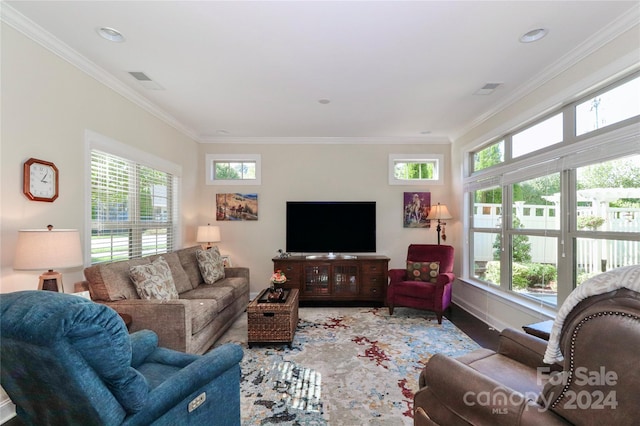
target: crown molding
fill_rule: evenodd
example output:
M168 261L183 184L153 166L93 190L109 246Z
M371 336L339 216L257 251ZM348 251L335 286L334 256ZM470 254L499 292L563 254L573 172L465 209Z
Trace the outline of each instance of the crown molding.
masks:
M183 124L166 111L162 109L134 90L117 79L111 74L73 49L40 26L5 3L0 3L0 20L79 69L96 80L169 125L193 140L200 142L197 132Z
M548 67L534 78L519 87L492 108L472 121L458 131L451 135L451 139L455 140L462 136L489 119L507 108L561 74L621 35L640 23L640 2L630 11L620 16L609 25L599 30L568 54ZM618 69L614 72L618 74L624 70L631 69L637 65L639 55L627 55L624 61L618 61ZM601 71L598 76L600 82L611 75L604 75ZM552 107L552 102L540 107L541 110L547 110ZM588 90L592 87L584 86L581 91ZM575 95L576 91L570 95Z
M426 136L421 137L200 137L201 143L222 144L325 144L359 144L364 145L387 144L392 144L396 145L401 144L424 144L428 145L447 144L451 144L451 142L447 137Z

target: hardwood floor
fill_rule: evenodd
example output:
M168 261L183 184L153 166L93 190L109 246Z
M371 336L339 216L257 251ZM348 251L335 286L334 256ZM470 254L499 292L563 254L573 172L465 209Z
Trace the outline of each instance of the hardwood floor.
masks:
M499 331L490 327L485 323L458 306L454 305L453 306L450 312L445 314L445 317L482 347L493 350L497 350L499 334Z
M444 316L481 346L489 349L496 350L497 348L499 332L459 307L454 305L450 312ZM22 426L25 424L15 417L4 423L3 426Z

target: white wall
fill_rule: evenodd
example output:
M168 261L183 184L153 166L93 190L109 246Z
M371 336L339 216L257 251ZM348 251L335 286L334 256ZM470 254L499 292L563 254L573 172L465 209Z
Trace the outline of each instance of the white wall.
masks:
M195 191L188 190L195 187L199 164L196 143L166 124L3 23L1 45L1 104L0 163L1 199L0 244L1 260L0 293L36 289L41 271L14 271L12 267L18 228L43 228L50 223L59 228L77 228L84 239L85 207L84 191L87 178L84 174L84 131L89 129L182 166L183 208L183 236L186 241L194 241L198 197ZM52 203L29 201L22 193L22 164L31 157L54 162L60 170L59 198ZM73 292L73 283L83 279L82 268L63 272L65 292ZM0 395L0 422L13 415L13 406L1 390Z
M12 267L18 228L43 228L50 224L58 228L77 228L84 239L85 207L84 191L87 178L84 174L85 153L84 148L84 131L89 129L182 166L184 238L195 240L194 226L197 195L187 189L195 187L198 166L197 143L98 82L67 62L3 23L1 47L2 60L1 89L2 124L1 133L1 276L0 291L5 292L37 288L38 276L42 271L14 271ZM60 170L59 198L52 203L30 201L22 194L22 164L31 157L54 162ZM65 291L72 292L74 282L82 279L82 268L63 272Z
M222 240L218 245L224 254L230 254L234 266L249 266L251 270L251 291L254 293L267 286L273 267L272 259L280 248L285 249L285 201L377 201L377 253L391 258L390 267L405 268L407 246L412 243L436 243L436 232L434 226L430 229L415 229L403 228L403 192L430 191L432 203L453 204L451 212L456 218L459 212L450 190L450 144L420 145L337 144L252 144L205 144L200 147L200 160L204 164L204 155L212 153L236 154L241 153L262 154L262 186L206 186L204 173L199 179L197 190L201 199L198 212L199 224L214 223L221 227ZM397 186L388 184L388 157L390 153L410 154L415 153L444 154L445 158L445 185L421 186ZM228 221L215 222L215 193L258 193L259 211L259 221L232 222ZM455 243L455 235L451 235L446 243Z

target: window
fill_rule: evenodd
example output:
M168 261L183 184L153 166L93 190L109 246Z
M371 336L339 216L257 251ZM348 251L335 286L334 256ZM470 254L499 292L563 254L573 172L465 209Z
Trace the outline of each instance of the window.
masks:
M427 183L436 184L443 184L443 155L393 154L389 154L389 185L423 185Z
M586 105L596 97L590 95L572 104L568 104L550 117L528 127L501 136L500 141L468 153L468 168L465 172L464 189L469 205L467 270L471 278L508 293L516 298L529 299L546 306L559 306L572 290L593 275L615 268L640 263L640 131L636 123L640 109L633 109L636 119L579 139L569 137L576 134L577 123L562 119L573 114L572 109ZM617 85L628 90L627 82Z
M261 185L261 165L260 161L261 157L259 154L240 154L236 155L206 154L206 168L207 172L206 185Z
M576 135L581 135L622 121L629 118L640 115L640 76L630 81L605 92L577 105L576 108Z
M491 145L473 154L473 173L487 168L504 162L504 140Z
M90 238L89 251L92 264L135 258L148 255L173 251L178 241L178 177L174 174L152 166L106 152L99 143L93 143L100 136L93 135L89 138L90 174L91 183L90 192ZM109 147L117 146L115 141L111 141ZM141 154L148 162L149 154ZM133 152L135 157L136 149L124 148Z
M636 238L640 231L640 155L633 155L610 161L600 162L577 168L575 172L576 182L574 191L576 200L575 211L576 220L575 225L576 249L575 266L577 273L576 284L578 285L588 278L602 271L634 264L640 264L640 239Z
M563 114L560 113L520 132L513 135L512 140L512 145L513 159L563 141Z

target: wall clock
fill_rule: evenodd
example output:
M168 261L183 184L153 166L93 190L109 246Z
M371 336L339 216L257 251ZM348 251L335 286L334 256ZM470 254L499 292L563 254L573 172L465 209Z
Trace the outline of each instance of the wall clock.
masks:
M31 158L24 163L23 176L23 193L31 200L38 201L53 202L58 196L59 181L58 170L54 163L33 158Z

